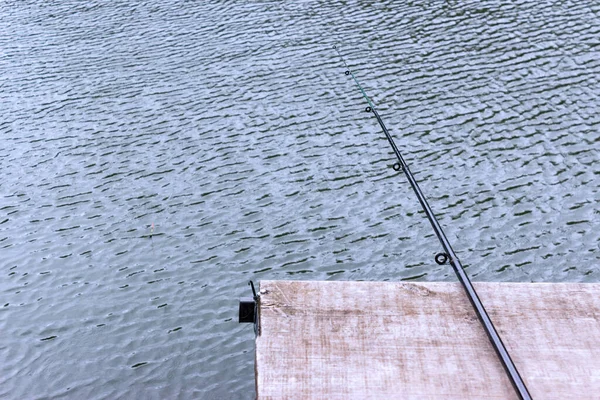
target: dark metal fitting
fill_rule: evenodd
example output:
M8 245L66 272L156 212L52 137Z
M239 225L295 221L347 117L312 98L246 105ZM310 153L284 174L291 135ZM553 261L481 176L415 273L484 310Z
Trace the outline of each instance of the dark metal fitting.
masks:
M400 164L398 163L396 163L392 166L395 171L400 171L402 168Z
M246 297L244 298L240 298L239 303L239 323L255 323L255 313L256 303L254 298Z
M259 296L257 294L253 282L249 280L248 285L251 286L253 297L248 297L240 298L239 303L239 323L257 323L257 316Z
M346 70L345 73L345 75L349 75L350 73L350 71Z
M447 254L445 253L437 253L435 257L435 261L438 265L442 265L446 264L449 258Z
M365 111L367 112L371 112L372 110L372 108L370 107L366 107Z

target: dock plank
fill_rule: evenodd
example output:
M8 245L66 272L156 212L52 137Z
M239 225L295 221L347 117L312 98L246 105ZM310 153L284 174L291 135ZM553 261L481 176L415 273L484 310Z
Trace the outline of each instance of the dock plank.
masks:
M489 341L460 285L455 283L261 281L260 322L261 332L256 341L256 386L258 399L375 399L379 398L426 399L513 399L517 397ZM580 284L474 283L478 293L533 397L538 399L597 398L600 391L600 284Z

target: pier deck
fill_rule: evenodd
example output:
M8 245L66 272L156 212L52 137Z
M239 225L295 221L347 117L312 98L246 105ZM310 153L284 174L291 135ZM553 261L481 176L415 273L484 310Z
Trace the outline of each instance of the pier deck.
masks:
M514 399L516 395L488 339L459 283L261 281L260 334L256 340L256 386L258 399L294 399L301 398L324 399ZM600 396L600 284L510 283L474 283L479 295L534 399L591 399Z

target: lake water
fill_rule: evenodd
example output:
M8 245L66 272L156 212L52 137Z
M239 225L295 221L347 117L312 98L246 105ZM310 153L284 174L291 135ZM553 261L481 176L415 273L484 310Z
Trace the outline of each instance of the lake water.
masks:
M441 249L404 176L393 171L394 157L373 115L364 112L365 103L332 46L337 45L381 113L470 276L477 281L600 282L600 81L600 5L588 1L457 1L371 2L349 1L255 2L150 0L142 2L8 0L0 3L0 339L0 399L113 399L117 398L248 399L254 398L254 334L250 325L237 324L237 298L250 295L248 279L455 281L451 267L437 265L432 258Z

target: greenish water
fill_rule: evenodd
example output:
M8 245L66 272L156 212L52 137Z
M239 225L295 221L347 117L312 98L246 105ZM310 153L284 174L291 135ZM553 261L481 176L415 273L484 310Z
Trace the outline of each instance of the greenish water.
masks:
M323 2L311 1L289 4L274 2L174 1L122 2L29 0L0 3L0 255L0 398L111 398L253 399L253 328L237 324L237 297L249 295L248 279L453 281L452 270L433 261L440 247L405 178L393 171L394 157L375 119L364 111L365 103L332 47L336 43L381 114L473 280L541 282L596 282L600 281L599 213L600 7L590 2L546 1Z

